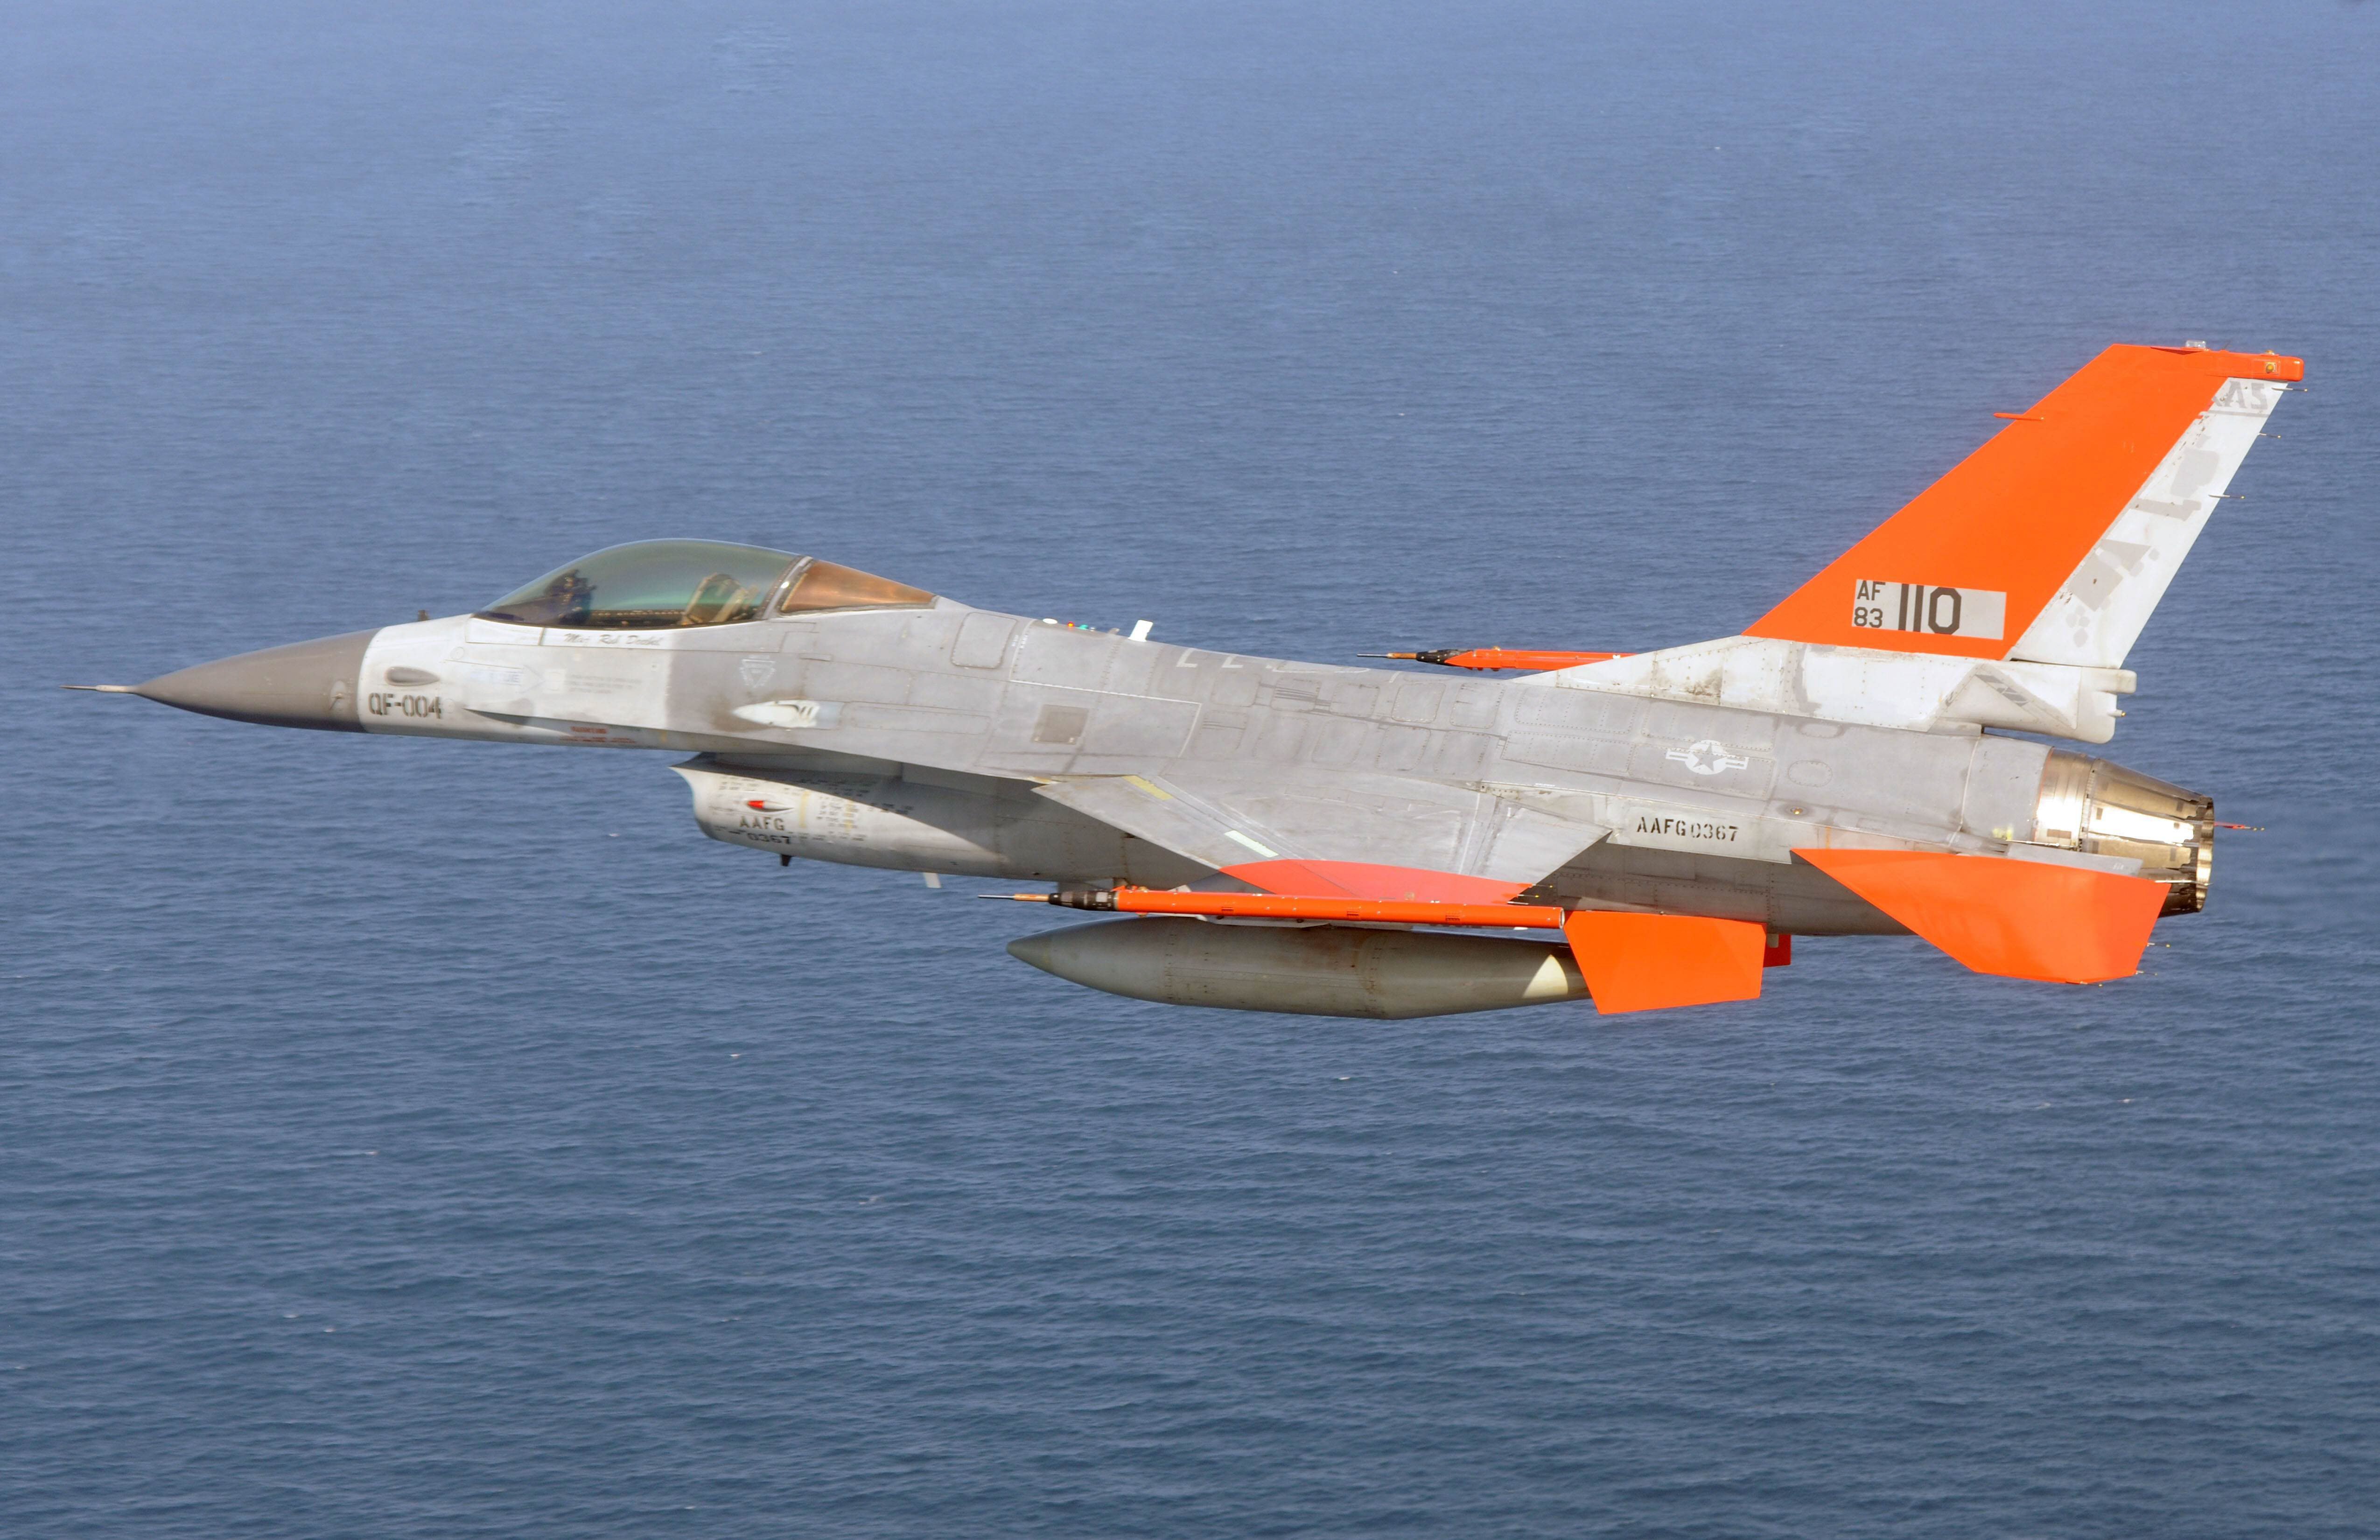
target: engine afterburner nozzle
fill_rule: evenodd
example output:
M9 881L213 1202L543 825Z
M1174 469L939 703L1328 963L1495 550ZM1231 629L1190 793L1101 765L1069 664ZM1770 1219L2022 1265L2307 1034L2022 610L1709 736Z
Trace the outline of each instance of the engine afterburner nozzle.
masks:
M358 685L363 659L376 630L366 630L251 652L188 667L130 687L129 693L193 712L266 725L353 732L362 731L358 713Z

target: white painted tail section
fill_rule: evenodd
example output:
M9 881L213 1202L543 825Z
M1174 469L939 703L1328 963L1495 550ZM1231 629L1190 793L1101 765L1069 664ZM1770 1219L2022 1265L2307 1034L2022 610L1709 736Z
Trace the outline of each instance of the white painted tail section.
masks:
M1753 637L1734 637L1535 675L1516 682L1517 687L1539 684L1872 726L1933 731L1974 731L1989 725L2104 744L2112 738L2121 696L2133 692L2136 682L2130 671L1826 646Z
M2100 355L2011 424L1740 636L1556 671L1523 682L1885 727L1967 732L1996 727L2107 743L2123 714L2117 702L2137 686L2124 661L2258 434L2303 360L2270 354L2117 345Z
M2210 406L2183 435L2010 650L2012 660L2094 668L2120 668L2283 393L2280 382L2233 378L2224 382Z

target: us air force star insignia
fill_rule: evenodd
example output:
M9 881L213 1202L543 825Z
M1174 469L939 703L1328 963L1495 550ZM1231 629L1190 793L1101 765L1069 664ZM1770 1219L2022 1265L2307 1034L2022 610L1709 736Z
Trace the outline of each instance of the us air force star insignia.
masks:
M1684 749L1673 749L1667 752L1665 758L1683 763L1690 771L1698 775L1717 775L1727 770L1747 768L1750 762L1748 758L1731 754L1724 745L1715 740L1700 740Z

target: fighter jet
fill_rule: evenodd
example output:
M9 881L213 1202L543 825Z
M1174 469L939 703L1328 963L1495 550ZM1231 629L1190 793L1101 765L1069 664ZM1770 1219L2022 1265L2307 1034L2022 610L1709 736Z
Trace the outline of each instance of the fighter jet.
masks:
M380 734L677 752L703 833L779 857L1050 884L1014 896L1114 916L1020 938L1008 950L1058 977L1149 1001L1333 1015L1409 1017L1587 999L1607 1013L1753 1000L1797 936L1915 934L1980 975L2082 984L2132 976L2158 919L2202 909L2213 870L2213 799L2042 738L2107 744L2136 684L2125 659L2302 360L2190 345L2110 346L1962 462L1740 634L1653 652L1519 653L1469 649L1389 655L1441 666L1428 672L1290 661L1164 644L1148 635L985 610L808 554L697 540L641 540L577 559L477 611L251 652L111 690L236 721Z

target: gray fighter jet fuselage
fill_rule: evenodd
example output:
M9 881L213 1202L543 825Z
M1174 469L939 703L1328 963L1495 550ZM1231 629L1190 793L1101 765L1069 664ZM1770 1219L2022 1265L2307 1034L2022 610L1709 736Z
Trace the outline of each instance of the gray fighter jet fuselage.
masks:
M706 834L783 855L889 868L1084 886L1187 884L1277 853L1510 878L1575 902L1718 915L1794 934L1902 933L1904 928L1789 853L1832 841L1982 853L2033 840L2049 747L2016 737L1885 729L1609 694L1540 675L1512 681L1281 661L1199 649L934 600L923 607L782 616L710 627L638 630L525 626L464 615L204 664L139 686L151 699L242 720L407 736L679 751ZM1134 781L1231 788L1207 796L1234 815L1150 840L1168 806Z

